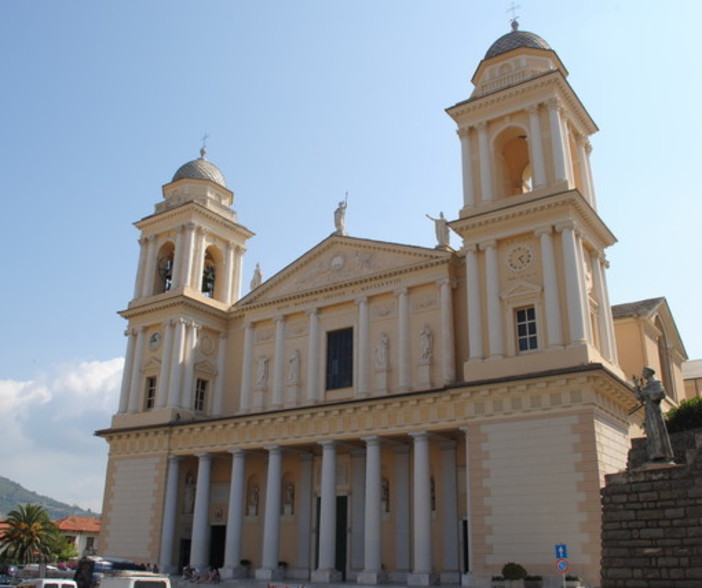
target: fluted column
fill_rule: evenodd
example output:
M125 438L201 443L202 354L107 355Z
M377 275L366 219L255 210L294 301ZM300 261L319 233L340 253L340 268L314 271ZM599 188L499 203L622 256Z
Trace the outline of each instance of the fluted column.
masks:
M481 297L480 293L481 283L477 254L478 255L477 245L473 245L466 246L467 299L468 318L469 360L474 361L482 360L484 354L483 348Z
M401 288L395 292L398 298L398 360L399 371L398 378L398 386L399 392L406 392L411 389L410 352L410 320L408 290L407 288Z
M198 454L198 470L193 519L193 524L191 544L190 566L196 569L201 574L207 569L209 552L209 510L210 496L211 462L212 458L209 453Z
M244 514L246 451L237 449L231 451L232 457L232 471L230 485L225 543L224 564L223 576L228 578L237 577L243 577L244 573L240 565L242 541L242 525Z
M266 487L266 494L263 543L262 552L262 568L256 571L256 579L270 579L274 577L278 566L279 556L279 536L280 532L279 523L280 519L281 497L282 451L279 446L266 447L268 454L268 467Z
M254 329L252 323L245 323L244 344L242 363L240 410L242 412L249 412L251 404L251 370L253 347L253 341Z
M183 256L181 257L180 278L180 282L175 285L181 287L186 285L192 287L191 279L194 260L195 236L196 225L193 223L187 223L185 226L185 231L183 241Z
M568 315L570 344L580 344L586 341L583 310L581 295L582 290L581 283L582 278L578 270L579 266L574 225L563 225L556 228L561 234L566 291L566 295Z
M181 402L181 406L189 410L194 409L194 379L195 353L197 345L199 327L201 326L191 321L187 326L186 331L186 342L184 358L184 375L183 390Z
M179 465L182 457L172 455L168 457L167 481L166 481L160 547L158 564L160 569L163 573L171 574L177 572L177 567L174 562L174 551L176 526L179 471Z
M546 176L543 150L541 134L541 127L538 104L527 106L526 110L529 118L529 136L530 158L532 169L534 183L534 187L538 188L546 185Z
M442 384L449 384L455 382L455 365L453 308L451 292L453 285L449 278L441 280L437 283L439 287L440 311L441 331L440 335Z
M472 156L470 131L472 127L458 129L458 134L460 138L462 159L463 201L465 207L471 207L475 206L475 200L474 181L472 167Z
M552 150L552 155L554 166L555 181L560 182L568 180L566 164L566 147L565 143L566 139L563 133L561 114L562 106L557 99L552 99L547 102L549 116Z
M414 526L412 534L413 542L413 572L407 576L407 585L425 585L437 583L432 570L431 502L431 482L429 452L429 440L427 432L423 431L409 434L413 437L413 452L414 456L413 465L413 522Z
M308 311L309 321L308 348L307 390L307 401L313 403L318 400L319 388L318 382L319 342L319 321L318 310L315 308Z
M131 380L129 396L128 409L130 413L136 412L140 409L139 402L141 398L141 392L143 387L142 376L142 371L144 351L144 340L146 329L145 327L138 327L135 344L135 350L131 373Z
M440 454L441 490L441 506L440 511L441 515L442 543L443 547L442 552L443 561L441 579L442 584L449 583L460 584L459 547L459 530L456 524L459 520L458 507L458 499L456 469L456 442L452 440L446 440L439 443Z
M173 337L174 327L172 321L168 319L162 326L164 333L161 351L161 363L157 388L157 394L155 406L161 409L167 405L168 397L170 370L172 357Z
M120 414L128 412L129 407L129 403L131 383L133 369L136 340L136 329L128 329L123 333L127 338L127 348L125 357L118 411Z
M274 318L275 326L274 360L273 367L273 389L271 402L272 408L281 408L283 401L284 371L285 359L284 355L285 335L285 316L279 316Z
M370 392L370 373L369 362L370 360L369 351L371 347L370 341L369 324L369 309L367 297L361 297L356 300L358 308L358 370L357 397L367 397Z
M614 344L613 335L610 329L610 322L608 318L611 314L611 309L606 305L607 297L604 286L604 277L601 262L601 255L596 251L592 251L590 256L593 278L593 289L598 305L598 314L597 318L600 337L600 351L605 358L612 361L614 356Z
M553 235L552 226L539 228L535 233L540 238L540 244L544 285L544 302L546 317L547 340L549 348L558 348L563 346L560 301L560 297L558 289L558 278L556 270L556 262L553 244Z
M175 330L175 336L171 364L171 374L169 380L169 392L168 407L179 407L180 403L182 382L183 364L183 357L185 344L186 326L185 319L176 319Z
M319 534L319 562L318 569L314 571L311 578L313 582L334 582L339 581L341 574L335 568L336 538L336 442L331 440L319 442L323 448L321 481L321 496Z
M358 577L358 584L378 584L383 578L381 559L381 547L382 543L381 528L382 517L381 506L381 492L382 488L381 471L381 441L378 436L362 438L366 444L366 471L364 525L365 534L364 543L364 563L363 570Z
M491 359L501 358L504 354L502 321L503 321L500 296L498 258L497 253L497 245L495 241L491 241L481 244L481 249L485 252L486 274L486 293L488 329L489 355Z
M481 191L481 202L489 202L493 200L492 174L491 165L491 153L488 136L487 122L481 122L477 124L478 132L479 155L480 169Z
M218 345L217 364L217 371L214 390L214 397L212 400L212 412L213 416L221 416L223 404L226 364L226 354L228 334L226 331L220 333Z

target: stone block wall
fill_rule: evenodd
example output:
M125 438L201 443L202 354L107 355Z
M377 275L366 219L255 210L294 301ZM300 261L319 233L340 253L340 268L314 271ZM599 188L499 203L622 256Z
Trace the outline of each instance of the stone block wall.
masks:
M646 440L635 440L629 458L629 471L606 476L606 485L602 490L602 588L702 588L702 430L673 435L672 440L678 465L649 467L640 463L646 458L641 446Z

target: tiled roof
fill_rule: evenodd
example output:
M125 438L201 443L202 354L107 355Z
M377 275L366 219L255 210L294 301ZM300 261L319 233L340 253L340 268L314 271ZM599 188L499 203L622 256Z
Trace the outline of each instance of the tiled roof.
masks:
M101 525L101 520L97 518L76 516L71 516L55 521L55 523L61 531L68 532L99 533Z
M661 304L665 301L665 297L658 297L639 301L612 306L612 314L614 319L620 318L642 316L649 316L656 311Z

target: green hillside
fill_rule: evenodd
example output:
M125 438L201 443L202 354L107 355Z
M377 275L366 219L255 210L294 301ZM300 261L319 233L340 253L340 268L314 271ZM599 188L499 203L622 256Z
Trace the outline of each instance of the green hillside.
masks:
M83 516L99 518L100 514L74 506L69 505L26 489L12 480L0 476L0 519L5 519L8 513L19 505L28 504L34 504L42 506L48 513L52 520L57 520L69 516Z

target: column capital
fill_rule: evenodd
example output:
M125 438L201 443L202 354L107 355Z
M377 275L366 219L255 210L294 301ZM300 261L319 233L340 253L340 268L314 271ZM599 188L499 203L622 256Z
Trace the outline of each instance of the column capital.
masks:
M394 294L399 297L405 295L409 294L408 293L409 288L407 287L402 287L394 290Z
M457 282L455 279L451 278L442 278L436 281L436 285L440 287L445 286L449 286L451 289L455 289L457 286Z
M330 447L334 447L339 443L335 440L325 440L323 441L318 441L320 442L316 443L324 448Z
M467 127L462 127L458 129L456 131L458 135L461 139L464 139L469 137L472 129L472 125Z
M562 222L564 223L560 223L555 226L555 230L560 233L561 233L566 230L570 230L574 232L576 231L576 226L574 222Z
M278 445L271 445L267 446L264 446L264 449L270 454L278 454L282 453L282 447Z
M244 330L253 329L254 327L254 322L252 321L247 321L245 322L244 322L242 326L243 326Z
M534 235L538 237L540 237L543 235L551 235L553 232L553 226L551 225L547 225L536 228L534 231Z
M273 321L277 324L286 322L285 321L285 315L277 315L273 317Z
M201 462L206 462L211 461L212 457L212 454L208 452L203 452L199 453L194 454L198 459Z
M368 296L360 296L355 298L355 303L360 306L360 305L367 304L369 299Z
M525 109L524 109L529 115L533 115L538 113L540 108L540 103L534 103L536 104L531 104L525 107Z
M479 248L481 251L485 251L488 249L492 249L496 248L497 244L497 241L493 239L493 240L484 241L479 244Z
M418 431L414 432L410 432L407 434L415 440L420 439L427 439L430 437L430 433L426 431Z
M319 308L317 307L313 307L306 310L305 311L306 315L311 317L312 316L317 316L319 313Z
M477 253L479 250L479 246L477 242L469 242L471 243L466 243L464 249L466 253Z
M587 155L588 155L592 152L593 148L591 143L586 137L584 144L584 148Z
M168 459L169 464L173 464L178 463L182 460L183 456L177 455L170 455L169 454Z
M474 126L481 132L485 132L487 131L488 123L487 121L480 121Z
M549 108L553 110L558 110L556 111L560 112L564 109L564 105L562 101L558 98L554 98L547 99L546 103Z
M367 446L376 446L381 444L383 440L380 436L367 436L365 437L361 437L361 440L365 442Z

